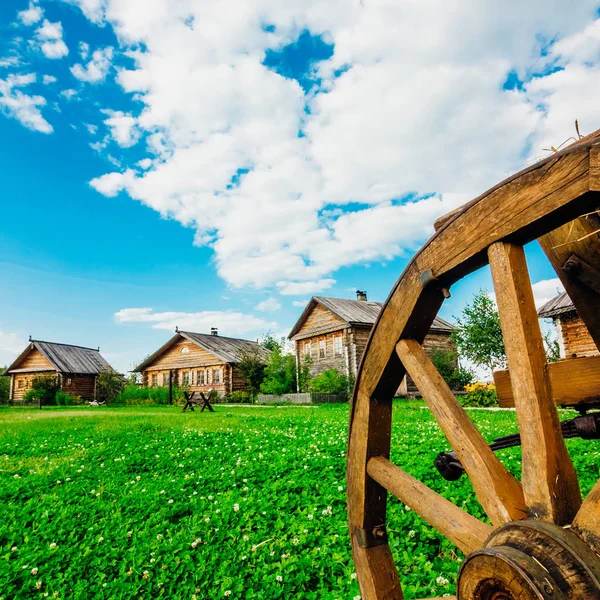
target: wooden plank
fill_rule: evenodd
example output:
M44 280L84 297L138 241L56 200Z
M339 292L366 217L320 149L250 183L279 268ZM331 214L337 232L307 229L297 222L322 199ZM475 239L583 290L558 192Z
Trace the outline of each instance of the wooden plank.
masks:
M562 360L548 365L548 369L554 402L558 405L571 406L584 402L600 402L600 356L594 356ZM515 407L512 385L509 371L496 371L494 377L499 405L505 408Z
M593 233L598 230L597 219L581 217L554 230L538 239L539 243L551 263L564 286L578 313L585 323L590 334L597 348L600 349L600 302L600 295L573 274L569 274L563 267L570 257L574 254L597 270L600 266L600 237Z
M600 481L598 481L595 486L585 499L572 524L572 529L598 554L600 554Z
M489 257L510 374L522 443L522 476L523 488L530 516L563 525L571 522L581 503L578 480L563 439L556 406L554 402L544 346L530 281L523 247L505 242L499 242L489 247Z
M521 484L511 475L491 449L464 410L419 343L414 340L400 340L396 347L399 358L414 381L445 435L468 474L480 503L495 526L526 517L526 508Z
M483 547L485 542L492 532L493 528L470 515L383 457L375 457L369 461L367 469L369 475L375 480L418 514L433 527L464 552L468 554Z

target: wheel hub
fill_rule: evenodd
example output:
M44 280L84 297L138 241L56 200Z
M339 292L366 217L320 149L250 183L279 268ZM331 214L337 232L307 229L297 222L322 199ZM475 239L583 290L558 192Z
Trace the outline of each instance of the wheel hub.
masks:
M521 521L507 524L494 531L483 548L467 556L459 572L457 587L458 600L600 600L600 558L575 534L558 526L538 521Z

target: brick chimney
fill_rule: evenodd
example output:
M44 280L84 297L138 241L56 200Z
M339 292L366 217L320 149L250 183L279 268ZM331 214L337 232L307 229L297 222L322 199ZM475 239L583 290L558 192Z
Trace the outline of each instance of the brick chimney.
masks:
M367 300L367 292L365 291L357 290L356 292L357 300L360 301L366 302Z
M211 327L211 335L216 336L218 336L218 328L216 327Z

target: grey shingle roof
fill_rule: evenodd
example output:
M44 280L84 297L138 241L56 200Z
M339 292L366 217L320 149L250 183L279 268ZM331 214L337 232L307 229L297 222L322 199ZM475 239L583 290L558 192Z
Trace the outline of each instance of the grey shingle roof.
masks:
M563 292L542 306L538 311L538 316L541 318L552 318L560 315L561 314L577 312L567 292Z
M314 296L308 304L301 316L291 331L289 337L291 338L297 334L308 315L315 305L319 304L339 317L349 325L354 325L373 326L384 304L379 302L353 300L348 299ZM455 327L440 317L436 317L429 331L437 332L450 333Z
M150 365L176 341L182 337L199 346L212 354L216 357L227 363L234 363L238 362L238 355L240 351L245 350L258 349L264 359L268 355L268 351L260 346L257 342L243 339L226 337L220 335L204 334L179 330L171 339L134 369L135 372L140 372Z
M40 351L59 373L82 374L98 374L103 371L113 369L106 360L105 360L97 349L45 341L31 340L30 345L26 349L7 370L7 373L16 367L27 354L34 348Z

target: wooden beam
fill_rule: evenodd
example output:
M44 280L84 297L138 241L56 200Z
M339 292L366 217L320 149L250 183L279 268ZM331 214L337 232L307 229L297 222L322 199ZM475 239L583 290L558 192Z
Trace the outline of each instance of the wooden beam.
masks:
M594 356L562 360L549 364L548 368L554 403L561 406L572 406L582 403L600 402L600 356ZM512 385L509 371L498 371L493 374L497 392L499 405L504 408L514 407L515 405Z
M490 247L488 253L507 357L522 443L522 483L530 516L561 525L571 523L581 503L578 479L565 445L560 426L557 409L553 397L545 351L523 247L504 242L497 242Z
M596 346L600 351L600 311L598 307L600 303L600 295L574 273L570 273L568 269L563 268L568 262L571 256L575 255L589 266L597 269L600 265L600 237L595 233L598 229L597 219L589 217L581 217L539 238L539 242L542 248L564 286L576 309L578 314L585 323Z
M405 368L414 381L456 454L467 472L479 501L494 525L499 525L515 520L526 518L526 508L521 485L508 471L493 452L464 410L419 343L414 340L400 340L396 347L397 353Z
M452 503L383 457L375 457L369 461L367 469L369 475L381 485L417 513L428 523L464 552L468 554L483 547L484 543L493 531L492 527L480 521Z

